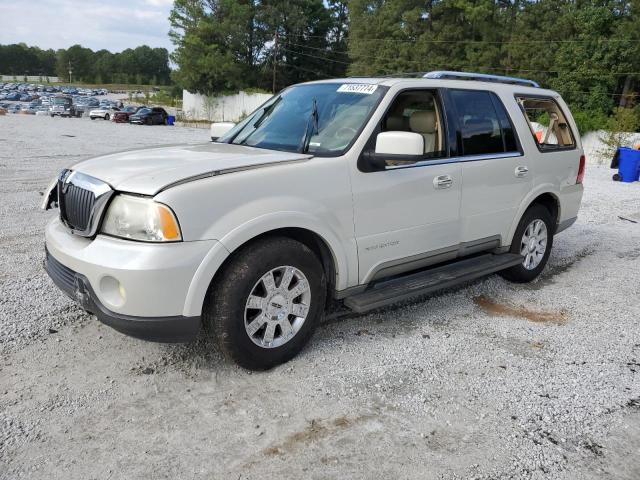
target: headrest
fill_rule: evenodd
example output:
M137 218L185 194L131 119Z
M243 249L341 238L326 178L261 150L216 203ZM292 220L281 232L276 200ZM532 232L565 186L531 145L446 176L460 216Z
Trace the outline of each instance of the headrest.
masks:
M436 130L436 116L434 111L416 111L411 114L409 121L411 130L418 133L434 133Z
M405 130L404 125L404 120L402 116L389 116L386 121L386 129L389 131L401 131Z

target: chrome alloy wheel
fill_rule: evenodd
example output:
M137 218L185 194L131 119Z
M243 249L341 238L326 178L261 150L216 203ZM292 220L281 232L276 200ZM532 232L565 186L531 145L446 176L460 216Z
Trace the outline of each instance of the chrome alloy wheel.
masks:
M286 343L293 338L302 327L308 315L311 301L311 287L305 275L299 270L291 266L280 266L269 271L258 280L252 289L245 306L244 322L246 331L250 339L258 346L264 348L276 348Z
M541 219L534 219L527 227L524 232L521 240L520 253L524 258L522 265L528 270L532 270L538 267L544 256L547 248L548 234L546 225Z

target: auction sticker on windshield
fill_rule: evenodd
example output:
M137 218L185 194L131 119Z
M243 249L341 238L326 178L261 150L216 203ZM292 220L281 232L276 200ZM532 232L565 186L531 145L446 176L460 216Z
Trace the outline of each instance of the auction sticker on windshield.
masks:
M377 88L377 85L365 84L342 84L337 90L337 92L354 93L366 94L370 94L374 93Z

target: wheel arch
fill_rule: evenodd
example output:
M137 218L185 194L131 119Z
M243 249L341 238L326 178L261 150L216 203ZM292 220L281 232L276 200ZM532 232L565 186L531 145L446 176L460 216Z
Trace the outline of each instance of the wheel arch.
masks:
M200 315L210 290L231 260L244 248L256 241L271 236L287 237L296 240L310 248L318 257L322 264L327 280L327 302L333 298L332 292L341 286L338 283L342 273L346 278L347 261L343 251L341 257L335 246L327 238L316 231L305 227L288 227L283 227L268 229L252 235L239 242L237 237L231 242L220 241L211 251L203 261L192 281L185 303L184 314L188 316L193 315Z
M551 215L555 226L554 233L558 226L561 215L561 204L559 196L556 192L549 188L544 188L533 192L522 202L512 223L506 245L511 245L515 231L522 217L529 208L535 204L539 204L547 208Z

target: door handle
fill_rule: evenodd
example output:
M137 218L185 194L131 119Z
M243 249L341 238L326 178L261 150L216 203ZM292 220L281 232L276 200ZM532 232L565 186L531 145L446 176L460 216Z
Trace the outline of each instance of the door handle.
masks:
M515 170L515 176L519 178L525 177L528 173L529 171L528 167L524 166L517 166Z
M433 182L434 188L439 189L444 189L449 188L453 185L453 180L451 176L449 175L439 175L434 178Z

